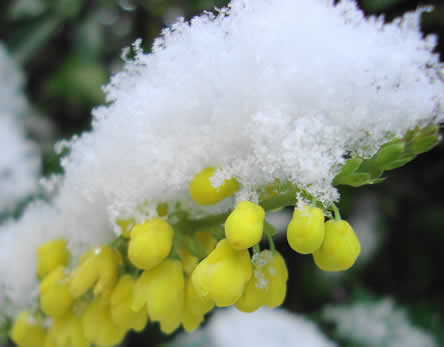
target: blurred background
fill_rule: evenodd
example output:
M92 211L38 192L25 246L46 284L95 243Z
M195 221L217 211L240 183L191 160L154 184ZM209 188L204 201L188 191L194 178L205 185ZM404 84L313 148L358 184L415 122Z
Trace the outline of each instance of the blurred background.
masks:
M287 262L290 272L287 298L283 308L315 323L323 335L340 346L400 346L409 344L395 344L395 337L386 337L404 323L410 327L395 334L408 336L409 330L429 336L437 346L444 345L444 201L442 195L444 184L444 142L420 157L401 169L388 172L386 181L375 186L341 190L342 197L340 207L344 218L349 219L361 240L363 252L358 263L352 270L339 274L325 274L314 266L311 257L304 257L290 250L284 237L277 245ZM141 37L145 51L149 52L153 39L159 35L163 27L170 25L180 16L189 19L203 11L226 5L228 1L220 0L2 0L0 4L0 38L15 61L24 72L24 91L33 112L39 116L26 126L27 136L39 142L42 149L41 174L48 177L53 173L60 173L59 156L52 150L52 144L61 139L67 139L90 128L91 109L104 102L101 86L107 83L111 75L122 68L121 50ZM441 1L377 0L359 0L360 7L368 14L384 15L388 21L420 6L434 5L434 10L423 15L423 30L425 34L434 33L439 36L438 50L444 57L444 5ZM124 342L124 346L156 346L167 343L181 345L176 336L163 336L156 324L150 324L142 334L130 334ZM362 309L360 314L369 319L350 332L353 322L344 320L360 313L353 313L356 308ZM28 202L38 197L32 194L18 202L18 206L7 214L18 217ZM382 332L371 330L371 319L383 322ZM290 211L284 211L274 220L289 218ZM413 342L412 346L421 346L420 342ZM0 220L7 217L0 212Z

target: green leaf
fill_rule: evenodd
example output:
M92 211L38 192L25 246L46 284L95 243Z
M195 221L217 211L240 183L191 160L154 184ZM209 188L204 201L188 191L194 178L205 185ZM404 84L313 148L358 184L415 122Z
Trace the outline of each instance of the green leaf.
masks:
M335 178L334 183L336 185L349 185L354 187L358 187L364 185L372 183L372 179L368 173L357 173L348 176L344 176L340 178Z
M377 153L373 157L366 159L353 158L348 160L339 173L333 181L333 185L349 185L355 187L367 184L374 184L384 181L381 177L384 171L395 169L403 166L415 158L419 154L428 151L438 144L440 140L439 129L437 125L432 124L422 128L417 128L409 130L405 135L403 139L395 139L388 142L381 146Z
M379 151L378 151L374 157L377 166L383 170L388 166L394 161L398 160L404 154L405 148L405 143L397 143L382 147Z
M358 171L361 173L367 173L371 178L375 179L381 176L383 172L383 168L379 165L375 157L371 158L363 161L363 162Z
M407 156L394 161L385 167L385 170L391 170L402 167L415 158L415 156Z
M340 176L345 176L349 175L353 173L358 169L361 164L363 160L358 158L352 158L348 160L347 161L343 167L342 166L341 172L337 175Z
M220 240L221 240L226 237L225 236L224 230L222 226L216 226L214 227L205 229L205 231L208 231L211 235L214 238L219 241Z
M411 142L407 145L407 151L416 155L429 151L439 143L439 136L433 135L429 136L422 136L414 137Z

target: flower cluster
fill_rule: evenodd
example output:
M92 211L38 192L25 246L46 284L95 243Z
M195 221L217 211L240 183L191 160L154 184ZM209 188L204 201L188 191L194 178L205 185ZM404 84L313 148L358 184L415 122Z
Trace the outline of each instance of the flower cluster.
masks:
M37 274L40 280L40 310L36 312L22 311L15 320L10 336L19 347L36 346L109 346L119 343L130 329L141 331L149 320L160 323L160 329L165 333L171 333L181 326L187 331L192 331L199 327L207 313L215 307L225 307L233 305L241 312L253 312L264 306L279 307L285 299L288 273L284 259L276 250L272 240L273 229L265 220L265 210L261 205L242 200L226 217L223 228L217 220L211 228L192 230L187 229L187 220L183 215L173 227L168 221L168 206L158 206L160 216L138 224L131 220L119 221L123 234L110 246L105 245L92 248L82 255L72 271L68 271L70 256L64 240L56 239L41 245L38 250ZM324 224L324 212L318 207L307 207L296 211L288 227L288 239L292 249L304 254L313 253L316 264L322 269L329 271L345 270L353 264L360 251L359 241L348 224L340 220L331 220ZM216 170L209 168L196 175L189 185L190 195L200 204L214 204L234 194L237 189L236 179L227 179L217 189L209 181ZM259 245L264 233L269 237L270 250L261 250ZM275 199L278 194L268 187L268 191ZM264 198L263 205L271 200Z

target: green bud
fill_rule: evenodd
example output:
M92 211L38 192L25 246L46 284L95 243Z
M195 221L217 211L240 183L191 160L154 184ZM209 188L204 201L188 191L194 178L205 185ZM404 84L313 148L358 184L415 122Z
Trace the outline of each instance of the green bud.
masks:
M342 176L347 176L354 173L359 167L361 165L362 161L362 159L356 158L352 158L348 160L347 160L337 177Z
M383 169L379 164L375 157L371 158L363 161L362 165L360 166L359 171L361 173L365 173L369 175L369 177L374 179L379 177L383 174Z
M404 154L405 148L405 143L398 143L396 144L392 144L383 147L378 151L374 157L377 166L383 170L393 162L397 160Z
M420 130L420 134L424 136L427 136L438 135L439 129L438 125L432 124Z
M348 184L346 182L348 181L349 177L353 175L354 172L358 169L362 162L362 159L356 158L350 158L352 159L348 159L341 169L340 173L336 176L333 182L334 185Z
M356 173L354 174L353 175L339 177L341 178L336 177L334 181L334 185L349 185L354 187L358 187L364 185L373 183L373 181L368 173Z
M406 148L408 152L417 155L426 152L430 150L438 144L440 140L440 136L437 134L432 134L434 135L422 136L416 136L408 143Z
M386 169L384 170L392 170L398 168L399 168L405 165L416 157L417 156L405 153L404 154L404 155L399 158L399 159L392 162L384 168Z

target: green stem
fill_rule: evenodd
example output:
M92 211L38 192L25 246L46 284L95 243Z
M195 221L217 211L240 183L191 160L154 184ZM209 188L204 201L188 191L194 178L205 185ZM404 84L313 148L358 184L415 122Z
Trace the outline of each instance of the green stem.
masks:
M195 256L201 261L203 259L207 257L207 253L205 249L202 245L199 240L193 237L185 236L184 241L185 246L190 253Z
M270 248L273 254L276 252L276 248L272 237L271 234L267 233L266 236L267 236Z
M273 253L273 255L276 251L275 245L272 236L277 232L276 230L272 225L267 222L265 222L264 227L264 233L266 236L268 240L270 248Z
M180 246L180 241L182 237L182 232L178 231L177 231L174 233L175 237L174 235L173 245L170 253L168 257L171 259L180 259L178 252L179 244Z
M296 204L296 195L299 190L297 188L293 187L289 190L285 192L275 194L272 198L259 202L259 205L263 207L266 211L272 210L283 207Z
M289 185L287 190L275 194L272 198L265 200L259 202L259 205L263 207L265 211L275 210L276 209L292 205L295 205L297 200L296 195L299 190L295 187ZM218 225L223 224L231 212L233 210L230 210L223 213L215 215L211 215L200 219L188 220L186 221L186 225L187 229L194 231L211 227Z
M211 215L200 219L190 220L187 221L187 227L191 229L191 230L198 231L199 229L203 229L211 227L217 225L223 224L231 212L231 210L228 211L220 214L215 215Z
M341 220L341 216L339 210L335 204L332 204L330 207L330 209L334 212L334 216L335 220Z

